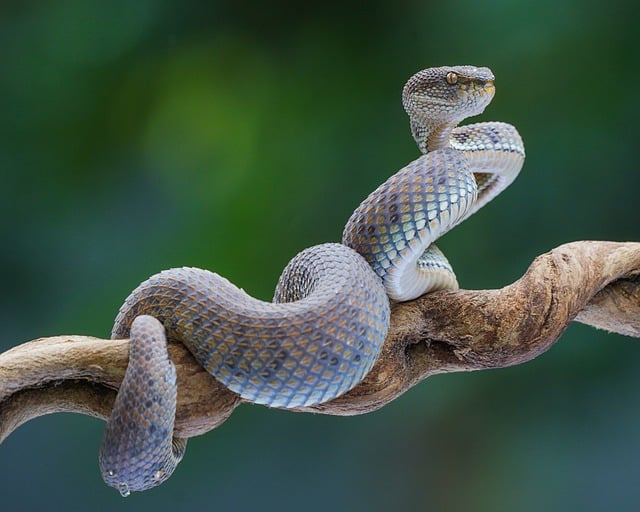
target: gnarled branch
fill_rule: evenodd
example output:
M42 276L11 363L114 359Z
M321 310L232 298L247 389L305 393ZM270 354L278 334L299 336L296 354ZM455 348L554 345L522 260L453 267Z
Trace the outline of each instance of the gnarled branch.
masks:
M640 337L640 243L584 242L566 244L538 257L519 280L499 290L464 290L434 292L413 301L393 305L390 330L379 359L365 379L347 394L326 403L297 410L339 415L352 415L370 412L383 406L429 376L442 373L504 367L531 360L549 348L572 320L633 337ZM0 355L0 442L22 423L41 415L56 412L78 412L102 418L108 417L128 361L128 340L105 340L82 336L57 336L27 342ZM175 434L184 437L196 436L214 428L225 421L242 400L206 373L181 344L171 344L169 350L178 374L178 405Z

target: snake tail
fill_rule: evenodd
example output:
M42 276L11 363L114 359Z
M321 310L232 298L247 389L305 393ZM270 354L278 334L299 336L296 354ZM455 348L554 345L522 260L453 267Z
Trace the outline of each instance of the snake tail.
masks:
M160 484L170 477L185 451L186 439L173 438L177 391L175 369L168 355L164 327L154 317L141 315L132 322L129 364L115 402L111 416L106 426L99 458L100 469L106 483L119 490L124 497L132 491L142 491Z

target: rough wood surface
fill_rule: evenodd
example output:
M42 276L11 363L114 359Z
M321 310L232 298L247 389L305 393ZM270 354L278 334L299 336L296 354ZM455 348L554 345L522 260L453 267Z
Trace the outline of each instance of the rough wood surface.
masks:
M591 242L583 241L564 245L538 257L519 280L499 290L466 290L435 292L413 301L393 305L391 327L379 360L363 382L347 394L323 404L298 410L337 415L352 415L370 412L383 406L429 376L442 373L504 367L521 363L534 358L549 348L572 320L633 337L640 337L640 243ZM106 340L82 336L57 336L24 343L0 355L0 442L24 422L41 415L57 412L77 412L103 418L108 416L128 360L128 340ZM169 348L178 373L178 406L175 435L190 437L209 431L225 421L242 400L207 374L180 343L172 343Z

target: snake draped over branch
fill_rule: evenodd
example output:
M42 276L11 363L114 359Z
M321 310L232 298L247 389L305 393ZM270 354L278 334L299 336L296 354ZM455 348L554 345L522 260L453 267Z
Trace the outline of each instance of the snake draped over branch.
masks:
M129 363L106 429L100 453L100 469L105 482L125 495L157 486L170 476L185 452L186 440L173 436L176 401L176 373L167 353L167 339L181 341L211 375L247 401L284 409L324 403L349 391L363 379L376 361L390 325L390 301L407 301L437 289L458 289L457 280L449 262L433 242L496 196L517 177L525 158L523 143L515 127L501 122L486 122L457 126L465 118L481 114L494 96L494 76L489 69L463 65L429 68L412 75L404 87L402 99L416 143L423 154L390 177L360 204L346 224L341 243L326 243L306 249L293 258L280 276L272 303L256 300L218 274L195 268L175 268L158 273L137 287L127 298L115 321L111 339L131 338Z

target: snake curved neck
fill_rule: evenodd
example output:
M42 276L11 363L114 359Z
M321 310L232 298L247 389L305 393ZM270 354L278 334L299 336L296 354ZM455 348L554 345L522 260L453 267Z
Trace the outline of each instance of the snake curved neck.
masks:
M457 123L445 122L447 123L427 123L412 119L411 122L411 130L414 138L421 152L426 153L448 147L450 147L450 140L453 129L456 127Z
M478 194L476 202L467 215L474 213L497 195L513 181L519 172L524 162L525 155L523 143L517 131L510 125L500 122L484 122L468 125L458 126L458 122L437 122L411 117L411 131L420 151L424 154L447 148L452 148L465 155L477 184Z

